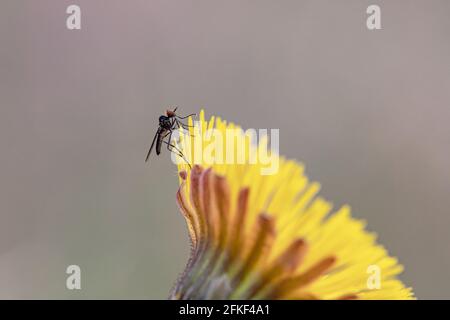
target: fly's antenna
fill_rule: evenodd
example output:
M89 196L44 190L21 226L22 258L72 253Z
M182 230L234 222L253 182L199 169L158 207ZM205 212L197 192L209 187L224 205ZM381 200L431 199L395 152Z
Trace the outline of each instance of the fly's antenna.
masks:
M196 116L196 115L194 112L193 114L189 114L189 115L183 117L177 116L175 116L179 119L184 119L188 118L192 116Z

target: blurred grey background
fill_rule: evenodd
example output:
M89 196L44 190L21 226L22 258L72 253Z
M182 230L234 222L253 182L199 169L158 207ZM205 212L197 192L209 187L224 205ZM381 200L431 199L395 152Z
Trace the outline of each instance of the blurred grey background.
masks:
M356 217L369 220L369 229L378 232L381 243L407 267L401 278L414 289L419 298L450 298L450 233L450 125L450 1L438 1L336 1L264 0L126 1L100 0L48 1L1 0L0 11L0 298L164 298L186 263L189 247L185 223L174 202L177 185L176 170L167 153L145 165L144 159L160 115L168 106L179 105L181 113L197 112L201 108L248 128L280 128L281 153L305 162L308 176L322 183L322 195L338 206L349 202ZM382 7L382 30L370 31L366 28L366 6L376 3ZM82 271L82 290L67 291L65 269L70 264L79 264ZM66 6L77 3L82 9L82 30L66 30Z

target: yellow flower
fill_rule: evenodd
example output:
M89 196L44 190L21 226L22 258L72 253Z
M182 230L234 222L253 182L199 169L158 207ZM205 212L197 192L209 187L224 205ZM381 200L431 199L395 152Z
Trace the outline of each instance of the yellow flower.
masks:
M212 163L205 157L197 157L195 143L201 143L204 151L213 142L207 130L214 128L224 136L227 129L240 129L236 125L227 123L219 118L212 118L206 121L202 110L198 123L189 118L190 130L180 134L179 147L193 167L183 162L179 162L180 185L177 195L178 203L187 223L192 244L190 260L171 293L172 299L414 299L411 289L404 286L396 277L403 269L396 258L391 257L383 247L376 243L376 235L365 230L365 222L351 218L349 206L345 206L331 214L332 205L317 195L320 187L318 183L309 181L305 175L303 166L297 162L276 156L279 165L276 174L262 175L261 170L264 165L260 162L252 163L247 162L262 149L268 149L267 140L262 139L255 146L241 130L236 141L250 150L244 157L246 161L240 164Z

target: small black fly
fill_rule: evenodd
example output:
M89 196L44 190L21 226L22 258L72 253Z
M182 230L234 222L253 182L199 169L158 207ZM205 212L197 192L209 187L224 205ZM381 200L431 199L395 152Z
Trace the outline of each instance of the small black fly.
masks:
M156 153L158 156L161 152L161 148L163 143L167 145L168 150L175 153L179 156L191 167L189 163L184 156L181 150L171 143L172 134L175 129L183 128L188 130L189 126L181 122L180 120L188 118L196 114L191 114L184 117L181 117L176 114L177 107L173 110L167 110L165 115L161 115L159 118L159 126L156 133L154 137L150 148L146 157L145 162L147 162L149 158L156 141Z

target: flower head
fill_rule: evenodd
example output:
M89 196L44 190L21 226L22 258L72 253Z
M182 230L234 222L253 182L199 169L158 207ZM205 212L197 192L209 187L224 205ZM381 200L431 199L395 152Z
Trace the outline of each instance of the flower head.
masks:
M182 161L178 165L180 180L177 201L186 220L192 245L190 258L185 270L172 290L171 298L178 299L405 299L414 298L411 290L395 277L403 270L396 258L391 257L384 248L376 243L376 236L366 231L364 222L351 217L349 207L345 206L331 214L332 205L317 195L320 187L318 183L309 181L305 175L303 166L297 162L276 156L279 163L277 172L270 175L261 175L261 162L231 164L196 161L191 142L201 141L203 150L213 143L207 129L216 128L219 133L236 126L214 117L206 121L202 110L199 122L193 123L190 118L190 132L181 132L179 147L194 164L193 168ZM267 149L267 141L262 138L256 146L241 130L236 139L250 151L244 156L247 160L261 149Z

